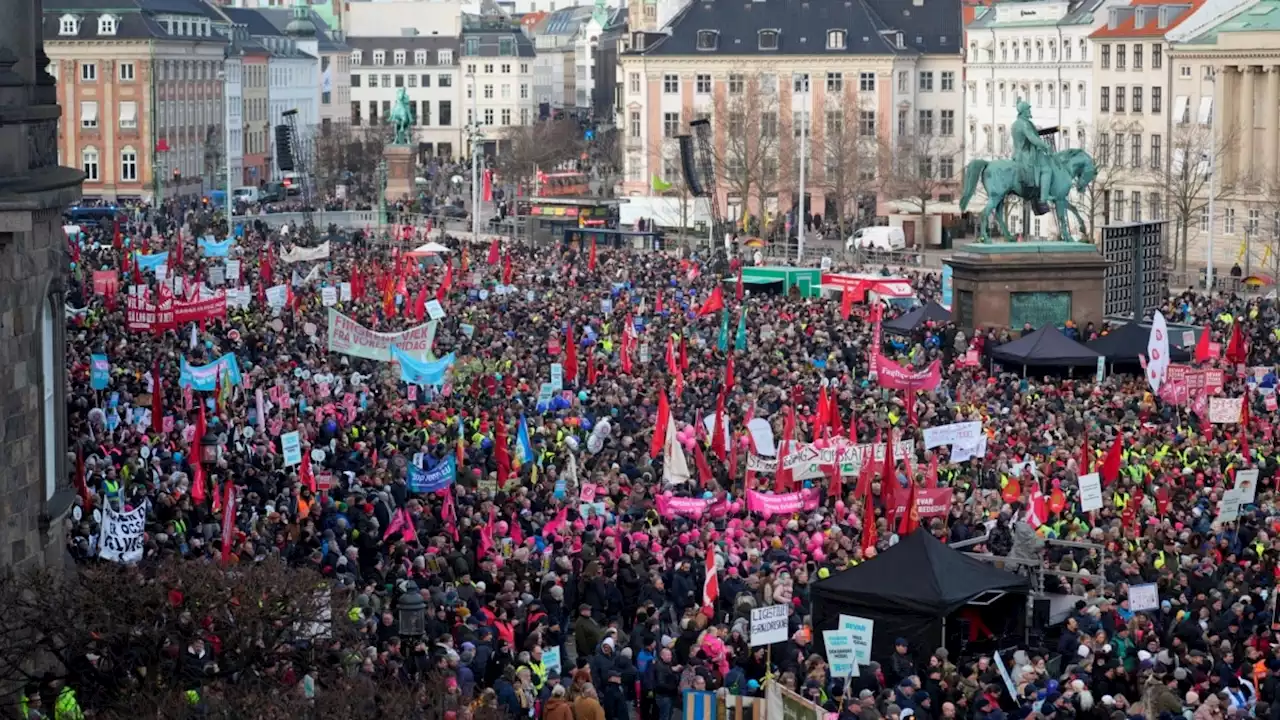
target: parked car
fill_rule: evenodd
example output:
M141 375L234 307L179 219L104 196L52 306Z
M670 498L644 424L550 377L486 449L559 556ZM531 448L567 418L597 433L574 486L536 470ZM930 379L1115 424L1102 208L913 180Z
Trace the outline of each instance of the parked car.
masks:
M858 249L888 252L906 249L905 233L901 227L879 226L872 226L862 228L854 232L846 241L846 250Z

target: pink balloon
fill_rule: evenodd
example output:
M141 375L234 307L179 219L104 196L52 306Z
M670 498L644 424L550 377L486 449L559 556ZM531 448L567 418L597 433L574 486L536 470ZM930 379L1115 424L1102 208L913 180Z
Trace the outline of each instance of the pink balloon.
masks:
M681 444L683 445L686 450L692 451L696 443L695 437L689 436L684 438L680 439Z
M836 511L838 514L842 514L846 511L845 503L841 500L837 500L835 506Z
M817 548L812 554L814 561L820 563L825 561L825 554L821 548Z
M744 448L748 447L751 439L745 434L739 437L739 442L740 446Z

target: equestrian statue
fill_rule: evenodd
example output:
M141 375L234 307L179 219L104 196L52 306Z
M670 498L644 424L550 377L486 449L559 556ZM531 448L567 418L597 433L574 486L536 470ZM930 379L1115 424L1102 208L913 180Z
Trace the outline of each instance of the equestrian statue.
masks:
M411 130L413 122L413 114L410 108L410 102L405 89L400 87L395 102L390 111L389 119L394 127L394 137L392 141L392 145L406 145L410 144Z
M988 199L979 219L979 243L991 242L988 232L989 218L994 211L1003 239L1009 242L1012 238L1005 218L1004 205L1008 196L1015 196L1033 204L1034 214L1043 215L1053 206L1061 241L1078 242L1070 233L1067 215L1069 209L1083 229L1088 226L1078 209L1068 201L1072 188L1083 193L1096 176L1096 166L1088 153L1081 149L1068 149L1056 152L1041 136L1031 119L1031 107L1026 101L1019 101L1017 108L1018 117L1011 129L1014 152L1012 160L972 160L964 171L964 185L959 207L964 212L980 181Z

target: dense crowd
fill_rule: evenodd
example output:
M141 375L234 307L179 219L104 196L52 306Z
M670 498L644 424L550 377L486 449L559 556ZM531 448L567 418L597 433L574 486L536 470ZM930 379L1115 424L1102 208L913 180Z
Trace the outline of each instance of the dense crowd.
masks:
M95 563L102 508L145 508L144 559L250 565L272 556L327 577L351 599L344 618L364 633L350 672L392 678L444 672L458 713L484 707L546 720L671 720L688 688L756 696L768 677L848 720L1182 717L1207 720L1229 715L1280 717L1280 645L1273 630L1278 530L1272 482L1279 458L1265 386L1228 371L1222 395L1247 397L1251 424L1213 424L1153 395L1141 374L1054 371L1026 376L989 361L989 352L1017 334L986 330L971 338L946 322L892 336L873 329L904 309L787 293L741 293L733 257L725 274L676 255L442 238L449 253L420 258L361 234L331 242L328 258L289 264L283 259L321 240L249 226L237 233L226 258L204 256L197 240L210 218L198 209L157 224L157 212L141 208L129 223L91 228L69 241L68 428L83 497L67 543L79 563ZM1007 555L1023 533L1093 543L1094 549L1050 545L1041 552L1049 591L1083 596L1065 622L1005 659L1007 680L989 655L899 643L853 677L832 677L812 623L810 584L873 558L913 530L950 542L987 537L967 550ZM438 383L406 384L400 365L328 351L329 299L340 314L380 334L424 325L429 300L441 303L430 356L454 360ZM1169 297L1162 309L1169 321L1207 328L1224 347L1237 327L1247 342L1247 367L1273 367L1280 341L1274 302L1187 292ZM150 332L127 329L130 285L218 286L235 260L250 301L218 318ZM747 462L785 442L886 443L911 448L901 462L864 464L855 474L805 478ZM914 370L941 363L942 383L913 397L881 386L867 371L873 350ZM923 450L923 428L980 420L986 454L953 463L947 446ZM769 648L749 645L749 610L775 603L789 606L788 639ZM1216 523L1216 503L1243 467L1260 469L1257 498L1231 523ZM183 388L182 365L203 366L229 355L238 363L239 385L222 371L212 392ZM895 512L899 503L927 486L953 489L950 510L933 518ZM423 643L405 644L395 609L413 591L428 605ZM1119 462L1097 512L1081 512L1078 476ZM817 498L799 511L765 515L747 509L747 491ZM217 643L198 636L177 639L202 691L201 671L218 662ZM1156 582L1159 609L1130 611L1129 587ZM939 296L938 275L908 273L921 301ZM170 252L163 282L132 253ZM287 464L281 436L297 431L303 461ZM110 360L107 387L92 389L94 355ZM117 270L118 285L95 291L93 271ZM1039 494L1049 498L1047 517L1026 518ZM267 288L288 286L284 307L273 309ZM1071 326L1068 333L1085 341L1108 328ZM437 493L412 490L424 477L448 483ZM750 419L764 420L772 441L747 428Z

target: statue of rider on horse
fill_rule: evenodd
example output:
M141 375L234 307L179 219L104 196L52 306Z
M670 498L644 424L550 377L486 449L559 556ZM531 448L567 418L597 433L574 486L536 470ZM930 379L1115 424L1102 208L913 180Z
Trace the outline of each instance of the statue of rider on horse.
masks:
M1069 200L1070 191L1084 192L1096 176L1096 167L1091 157L1082 149L1068 149L1056 152L1041 136L1031 119L1031 107L1024 99L1017 106L1018 117L1011 129L1014 151L1013 159L992 161L978 159L970 162L965 170L960 209L965 211L980 181L989 199L979 218L979 242L990 242L988 231L989 218L994 211L1003 239L1012 240L1005 217L1004 204L1007 197L1016 196L1031 204L1036 214L1041 215L1053 208L1058 225L1060 240L1074 242L1067 219L1068 210L1074 215L1084 231L1088 226L1078 210Z

